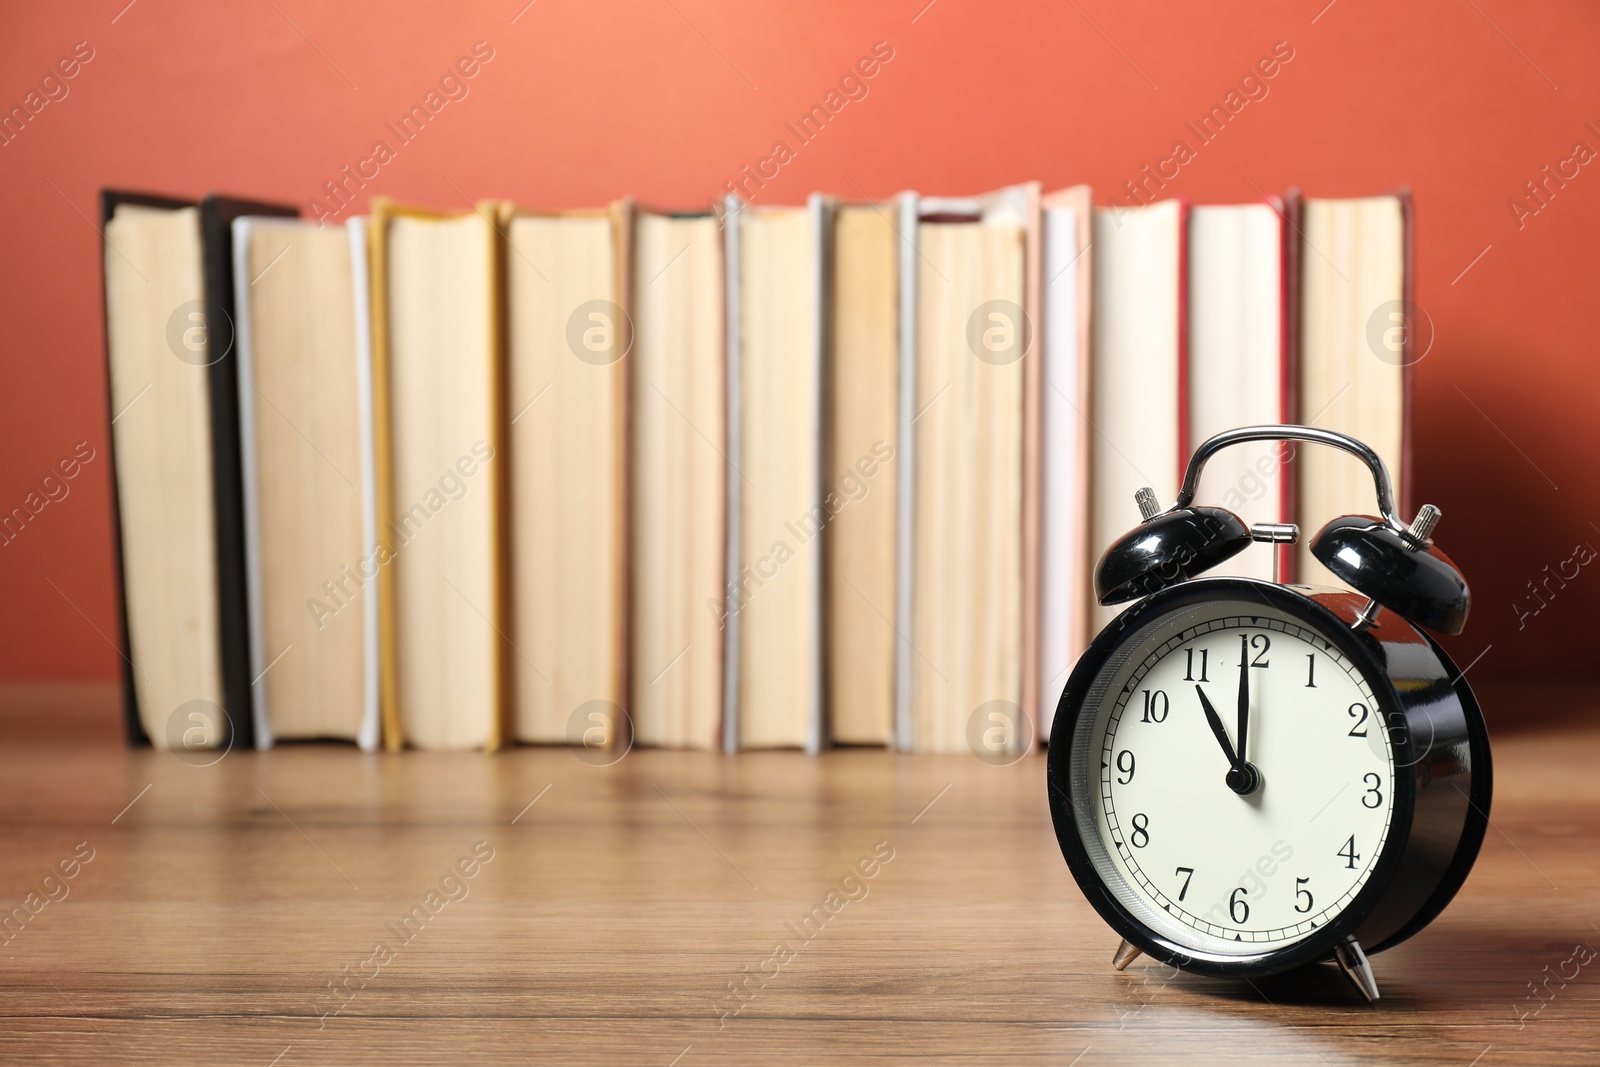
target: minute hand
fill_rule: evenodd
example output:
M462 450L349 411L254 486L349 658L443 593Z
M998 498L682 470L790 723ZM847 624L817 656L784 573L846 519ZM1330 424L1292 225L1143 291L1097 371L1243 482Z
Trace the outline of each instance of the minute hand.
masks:
M1249 672L1248 639L1241 635L1242 646L1237 703L1237 728L1238 744L1234 763L1236 768L1242 768L1248 758L1248 750L1247 746L1248 734L1250 694L1249 689Z
M1205 717L1212 732L1222 749L1231 767L1237 767L1238 759L1229 740L1224 727L1217 713L1201 687L1197 684L1196 689Z

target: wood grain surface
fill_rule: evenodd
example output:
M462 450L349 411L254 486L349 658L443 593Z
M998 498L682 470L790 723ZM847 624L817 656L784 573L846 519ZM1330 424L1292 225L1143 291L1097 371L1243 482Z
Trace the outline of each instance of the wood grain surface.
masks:
M1497 737L1494 822L1477 868L1457 901L1421 936L1373 960L1384 999L1368 1007L1331 967L1258 984L1174 976L1142 958L1121 974L1108 966L1117 941L1072 885L1049 824L1040 756L1000 769L968 756L906 757L879 751L721 755L640 750L601 768L564 749L519 748L500 754L361 755L349 745L295 744L191 767L172 754L120 748L103 692L32 689L0 693L0 907L43 906L0 933L0 1061L20 1063L426 1064L1077 1063L1303 1063L1580 1064L1600 1061L1600 898L1600 728L1581 721ZM809 913L828 916L811 938L799 927ZM1493 701L1552 699L1547 694L1507 692Z

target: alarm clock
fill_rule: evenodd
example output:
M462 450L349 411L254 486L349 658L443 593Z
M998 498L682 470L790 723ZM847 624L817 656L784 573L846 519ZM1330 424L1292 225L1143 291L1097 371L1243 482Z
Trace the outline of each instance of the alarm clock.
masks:
M1096 567L1099 603L1129 605L1096 637L1074 667L1060 699L1048 751L1048 797L1056 833L1070 871L1089 902L1123 939L1112 960L1119 971L1142 953L1189 972L1253 979L1332 960L1371 1002L1380 995L1368 957L1417 934L1446 907L1469 873L1487 828L1491 791L1490 749L1482 711L1463 675L1432 635L1461 633L1469 614L1469 590L1459 570L1430 538L1441 512L1426 504L1409 525L1398 519L1388 472L1374 450L1346 435L1305 426L1258 426L1220 433L1194 450L1175 504L1162 511L1150 488L1136 494L1143 522L1108 548ZM1363 461L1373 474L1379 515L1335 517L1310 541L1311 553L1353 592L1235 577L1200 577L1255 542L1294 543L1300 532L1293 524L1247 524L1227 509L1194 504L1206 460L1228 446L1263 440L1296 441L1341 449Z

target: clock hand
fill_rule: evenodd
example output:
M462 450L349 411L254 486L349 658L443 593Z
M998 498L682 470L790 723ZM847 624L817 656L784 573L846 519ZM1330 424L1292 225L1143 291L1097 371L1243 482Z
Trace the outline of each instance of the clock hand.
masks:
M1262 779L1259 771L1248 759L1247 752L1250 704L1250 670L1249 643L1247 635L1241 634L1241 657L1237 704L1237 728L1238 744L1233 763L1226 779L1229 788L1242 796L1250 795L1260 788Z
M1249 673L1248 638L1241 634L1241 657L1237 704L1237 728L1238 744L1235 761L1235 769L1241 769L1247 761L1247 749L1250 695L1249 686Z
M1201 687L1197 684L1196 689L1206 720L1229 762L1230 772L1238 763L1238 759L1227 736L1225 729L1217 713Z

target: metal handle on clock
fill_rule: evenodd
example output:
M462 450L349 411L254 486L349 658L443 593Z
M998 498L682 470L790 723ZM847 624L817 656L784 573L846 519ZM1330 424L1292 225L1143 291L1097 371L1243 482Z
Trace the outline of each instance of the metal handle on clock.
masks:
M1354 455L1368 466L1373 475L1379 511L1385 523L1400 533L1408 533L1409 527L1397 516L1390 476L1382 460L1375 451L1362 442L1345 434L1303 425L1260 425L1243 427L1219 433L1199 445L1190 458L1177 499L1171 510L1187 508L1193 504L1202 470L1211 457L1226 447L1253 441L1273 440L1282 441L1302 441L1330 446Z

